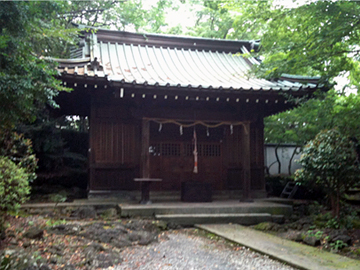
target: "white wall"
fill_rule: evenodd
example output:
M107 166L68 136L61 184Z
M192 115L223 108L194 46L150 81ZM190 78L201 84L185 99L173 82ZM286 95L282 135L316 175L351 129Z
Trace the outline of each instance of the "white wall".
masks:
M283 145L278 147L278 154L281 164L281 174L288 174L288 167L290 160L291 157L295 148L293 145ZM265 166L268 167L274 162L276 161L275 151L276 145L270 144L266 145L265 146ZM291 173L294 173L296 169L301 168L300 164L299 164L295 161L300 159L300 154L296 154L292 160ZM270 173L271 175L278 174L278 163L274 163L270 168ZM299 148L297 151L299 152Z

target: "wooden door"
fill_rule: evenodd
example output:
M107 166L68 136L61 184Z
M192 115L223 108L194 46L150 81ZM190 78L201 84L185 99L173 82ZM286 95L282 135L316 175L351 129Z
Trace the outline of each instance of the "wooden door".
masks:
M197 146L198 156L198 173L194 173L194 157L193 153L194 147L193 143L180 141L181 142L167 141L163 142L155 142L151 143L150 150L151 157L150 159L151 177L162 178L163 181L154 185L154 188L160 190L181 190L181 182L192 181L197 181L211 184L213 190L221 190L223 187L222 148L222 142L199 142Z

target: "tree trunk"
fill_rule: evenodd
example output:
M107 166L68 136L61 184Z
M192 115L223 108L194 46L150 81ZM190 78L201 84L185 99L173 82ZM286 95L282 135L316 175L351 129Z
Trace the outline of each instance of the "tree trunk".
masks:
M337 190L336 194L334 194L330 195L331 204L332 214L333 218L337 218L338 220L340 213L340 195Z
M278 149L280 145L280 142L275 148L275 154L276 160L278 164L278 174L281 174L281 164L278 154Z
M336 215L336 197L333 193L331 196L330 194L331 207L332 211L332 215L335 219Z
M292 161L295 155L296 153L297 155L297 152L298 146L296 146L289 161L288 170L288 174L291 175L291 173Z
M337 186L336 201L336 213L335 213L337 218L341 217L340 216L340 196L341 198L339 186Z

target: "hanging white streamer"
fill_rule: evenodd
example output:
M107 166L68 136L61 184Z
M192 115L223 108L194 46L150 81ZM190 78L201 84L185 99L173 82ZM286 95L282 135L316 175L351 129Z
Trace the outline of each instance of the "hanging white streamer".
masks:
M231 134L233 134L233 125L231 123L230 128Z
M183 135L183 126L181 124L180 129L180 135Z
M209 137L210 136L209 131L209 127L207 127L207 136Z
M159 132L161 132L162 128L162 123L160 123L159 126Z

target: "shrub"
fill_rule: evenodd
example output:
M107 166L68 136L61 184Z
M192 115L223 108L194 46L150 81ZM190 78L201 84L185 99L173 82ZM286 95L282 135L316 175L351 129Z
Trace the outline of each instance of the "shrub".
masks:
M340 213L340 200L345 193L359 182L360 169L359 167L357 154L353 142L343 135L335 129L320 132L315 139L311 141L304 147L300 161L303 168L295 172L295 180L301 183L312 183L320 187L329 195L333 212L333 216L339 217Z
M0 156L0 215L3 217L10 212L15 212L16 214L20 207L20 204L25 202L30 192L29 182L28 181L29 177L29 173L26 172L25 168L22 168L18 165L17 165L7 157Z
M0 132L0 156L6 156L12 161L20 167L24 169L29 175L29 181L32 181L36 179L35 171L37 167L37 159L33 153L32 144L31 140L24 138L23 134L19 134L15 132Z

